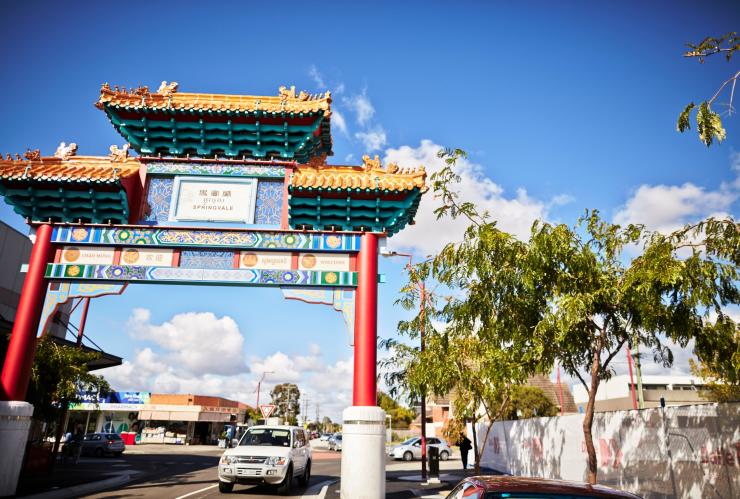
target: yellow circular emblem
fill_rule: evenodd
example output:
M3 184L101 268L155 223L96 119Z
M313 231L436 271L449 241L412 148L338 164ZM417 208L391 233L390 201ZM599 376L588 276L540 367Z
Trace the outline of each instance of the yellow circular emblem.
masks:
M257 254L253 253L249 252L251 253L245 253L242 257L242 264L246 267L247 267L251 268L256 266L258 262L258 258Z
M338 281L338 277L336 273L332 272L325 274L325 282L329 284L334 284Z
M329 248L330 248L334 249L340 246L341 242L341 238L338 236L333 235L328 237L327 236L326 243Z
M88 230L83 228L77 228L72 231L72 239L76 241L81 241L87 238L88 234Z
M70 248L65 249L63 253L63 258L68 262L74 262L78 260L80 256L80 251L78 248L74 247L70 247Z
M301 261L302 266L307 269L312 269L316 266L317 262L317 259L315 255L311 254L307 254L302 256Z
M124 251L122 257L124 262L127 264L132 264L136 263L139 259L139 251L135 249L128 249Z
M81 269L78 265L74 265L67 268L67 275L70 277L75 277L77 276L81 273Z

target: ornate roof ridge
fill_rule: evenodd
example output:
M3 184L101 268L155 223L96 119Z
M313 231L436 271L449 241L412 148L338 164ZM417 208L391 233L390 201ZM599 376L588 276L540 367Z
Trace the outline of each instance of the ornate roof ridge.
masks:
M375 189L401 191L412 190L417 188L422 192L427 191L425 167L421 165L417 168L400 168L396 162L388 163L384 168L377 154L374 158L364 155L362 165L327 165L325 157L315 158L307 164L298 165L293 174L291 182L292 187L311 188L356 189Z
M99 98L95 105L101 110L106 105L117 105L132 108L195 110L232 111L297 112L315 112L324 111L326 116L330 116L331 93L328 91L324 93L312 94L302 91L296 94L295 86L288 87L280 86L277 96L258 96L178 92L179 84L175 82L168 83L163 80L156 92L150 92L148 85L129 89L115 85L111 87L107 82L102 85Z
M51 156L40 156L38 150L34 151L24 159L0 158L0 179L11 180L34 180L51 181L112 182L124 177L138 174L141 164L137 158L126 156L127 148L120 149L113 145L109 156L79 156L75 155L67 157Z

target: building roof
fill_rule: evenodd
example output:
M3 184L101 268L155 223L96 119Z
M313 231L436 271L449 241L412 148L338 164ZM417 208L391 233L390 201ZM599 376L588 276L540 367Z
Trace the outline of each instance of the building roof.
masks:
M401 192L419 189L422 193L428 189L425 183L426 175L423 165L416 169L401 169L396 163L389 163L384 169L378 157L372 158L366 155L363 159L363 165L359 166L326 165L323 160L313 161L306 165L299 165L293 174L291 181L291 188L334 190L375 190Z
M545 395L555 406L560 407L560 391L556 383L554 383L547 377L543 375L534 375L529 378L526 384L528 386L535 387L541 389ZM563 412L577 412L577 408L572 394L567 384L561 383L563 398Z
M141 165L136 158L126 158L120 161L108 157L92 156L73 156L67 159L56 157L40 157L32 160L24 159L0 159L0 179L8 181L22 181L27 180L57 182L94 183L117 183L121 178L137 174Z
M377 156L373 159L364 155L362 166L331 166L324 164L323 158L317 158L306 165L299 165L293 174L290 186L289 222L292 228L301 229L359 231L370 230L376 232L383 232L391 236L413 221L423 192L427 191L425 170L423 166L415 170L401 169L393 163L383 167Z
M72 150L61 145L55 156L42 157L39 151L28 151L22 160L17 154L15 158L0 159L0 193L19 215L34 221L51 220L56 222L129 223L130 201L135 202L142 188L139 173L141 165L137 159L127 157L127 148L111 147L111 153L108 157L74 155L76 144Z
M295 87L287 88L281 85L277 96L260 96L178 92L178 82L162 82L157 92L151 92L147 86L128 89L117 86L112 87L107 83L102 85L96 107L103 110L105 106L116 106L126 109L137 109L195 111L253 112L260 111L267 113L315 113L323 110L328 118L330 112L331 96L330 92L314 94L309 94L303 91L296 94Z
M138 153L145 155L164 155L181 157L276 158L306 162L317 156L333 154L330 126L331 107L331 93L310 94L303 92L296 93L295 88L280 87L277 96L224 95L179 92L177 82L163 82L155 93L147 87L129 89L103 84L96 106L105 112L116 129Z

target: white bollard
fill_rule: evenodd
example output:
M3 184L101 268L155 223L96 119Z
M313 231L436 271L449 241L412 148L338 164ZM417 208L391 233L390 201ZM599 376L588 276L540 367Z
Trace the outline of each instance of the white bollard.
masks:
M381 499L385 497L385 465L386 459L385 452L385 412L379 407L352 406L343 411L342 451L341 468L341 499Z
M26 402L18 401L0 401L0 497L9 496L15 494L21 467L24 457L31 422L31 418L34 409L32 405Z

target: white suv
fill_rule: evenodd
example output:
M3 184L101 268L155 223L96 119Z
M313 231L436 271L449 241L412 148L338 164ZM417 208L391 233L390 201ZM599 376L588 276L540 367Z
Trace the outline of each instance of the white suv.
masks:
M237 447L225 451L220 460L218 468L219 491L223 493L231 492L235 484L268 484L277 486L278 495L288 495L294 478L298 478L301 485L307 486L310 479L312 455L308 437L303 428L292 426L282 426L264 425L250 427L241 438Z

